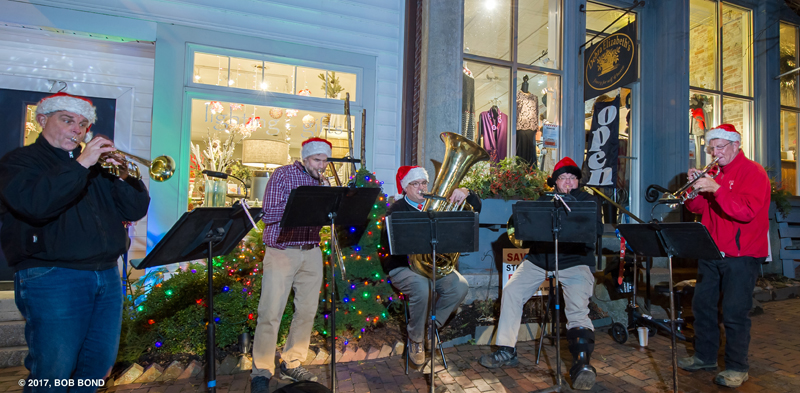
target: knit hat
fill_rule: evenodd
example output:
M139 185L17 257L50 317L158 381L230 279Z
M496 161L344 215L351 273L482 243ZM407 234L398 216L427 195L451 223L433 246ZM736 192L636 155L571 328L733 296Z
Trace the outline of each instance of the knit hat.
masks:
M66 93L61 92L44 98L38 102L37 106L36 115L47 115L54 112L61 111L67 111L84 116L90 124L94 124L96 120L96 109L90 100L85 98L71 95Z
M709 130L705 135L706 142L715 139L722 139L731 141L736 142L741 142L741 136L734 126L730 124L722 124L714 128Z
M428 181L428 176L427 171L423 168L419 166L401 166L397 172L396 178L396 182L398 190L398 194L402 194L407 185L412 182L416 180L424 180Z
M581 177L581 169L577 165L572 159L568 157L564 157L555 165L554 170L551 176L547 180L547 184L551 187L555 187L555 181L561 174L568 173L575 175L580 181Z
M312 155L319 154L325 154L327 158L331 158L332 154L332 144L328 141L324 139L315 137L307 140L302 143L301 152L301 156L303 160Z

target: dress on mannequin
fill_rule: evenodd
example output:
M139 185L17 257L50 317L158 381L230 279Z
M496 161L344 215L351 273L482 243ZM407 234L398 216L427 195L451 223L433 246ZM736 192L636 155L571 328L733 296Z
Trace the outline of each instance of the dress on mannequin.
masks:
M483 146L489 154L493 156L493 161L498 162L507 157L507 144L508 116L500 111L497 106L493 106L489 111L482 112L480 115L480 130L483 140Z
M528 76L525 75L521 86L521 90L517 92L517 121L516 152L517 156L529 163L533 166L537 166L537 157L535 135L538 128L538 97L528 91Z

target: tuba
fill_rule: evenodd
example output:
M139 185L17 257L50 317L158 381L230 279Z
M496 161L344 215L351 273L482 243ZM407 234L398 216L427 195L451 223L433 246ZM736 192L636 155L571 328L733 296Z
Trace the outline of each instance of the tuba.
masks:
M487 160L491 157L482 147L460 135L450 132L444 132L439 135L445 145L446 149L443 162L437 174L430 194L438 198L427 198L421 211L449 211L459 207L454 206L446 200L457 187L472 165L478 162ZM432 263L430 254L416 254L409 256L409 263L411 270L431 279ZM436 278L443 277L455 270L460 253L452 254L437 254L437 265Z

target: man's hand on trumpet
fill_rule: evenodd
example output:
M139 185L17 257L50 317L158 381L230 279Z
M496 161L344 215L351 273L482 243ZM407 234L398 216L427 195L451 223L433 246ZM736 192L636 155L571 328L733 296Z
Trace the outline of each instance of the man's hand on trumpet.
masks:
M97 163L100 157L116 150L113 141L103 137L97 136L87 143L81 153L77 160L80 164L86 168L88 168ZM112 164L119 165L123 164L118 160L112 157L107 160Z
M451 203L460 203L464 201L469 194L469 190L466 188L458 188L453 191L449 199L450 204Z
M708 192L715 193L720 186L710 175L706 174L706 175L696 181L692 187L699 192ZM688 172L689 179L693 179L701 173L701 171L694 168L690 168Z

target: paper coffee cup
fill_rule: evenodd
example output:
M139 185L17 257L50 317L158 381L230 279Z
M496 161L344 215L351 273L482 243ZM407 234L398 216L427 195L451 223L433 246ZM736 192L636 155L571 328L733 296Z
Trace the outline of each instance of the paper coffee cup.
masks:
M638 333L639 345L642 347L648 347L649 329L646 327L638 327L637 329Z

